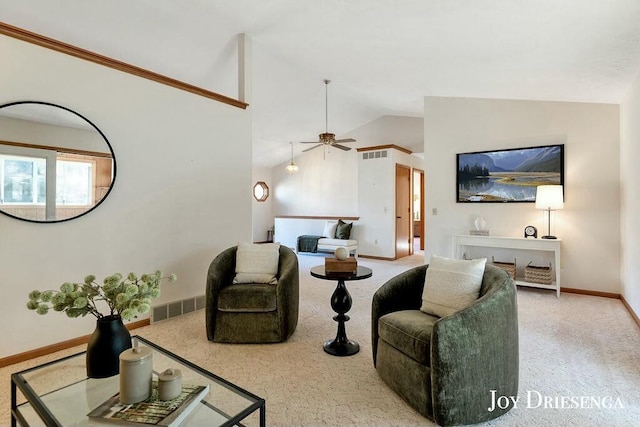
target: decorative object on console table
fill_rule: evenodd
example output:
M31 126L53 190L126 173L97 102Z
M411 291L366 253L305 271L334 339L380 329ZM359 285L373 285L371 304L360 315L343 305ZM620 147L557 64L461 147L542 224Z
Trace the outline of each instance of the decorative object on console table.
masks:
M546 210L548 218L548 234L542 237L542 239L555 239L558 237L551 235L550 229L551 215L551 211L563 209L563 185L542 185L537 187L535 205L536 209Z
M542 284L547 285L552 285L552 273L551 262L548 267L546 266L537 266L531 265L531 261L525 268L525 281L529 282Z
M524 232L524 238L530 238L528 237L537 238L537 228L531 225L529 225L525 227Z
M515 280L516 274L516 260L515 257L513 263L508 262L504 262L496 261L492 255L492 264L497 267L507 272L511 278Z
M482 217L476 217L474 221L475 228L477 231L484 230L486 226L486 220Z
M476 217L474 221L474 225L475 229L470 230L470 235L478 235L487 236L490 234L488 229L487 231L486 226L486 222L485 218L481 217Z

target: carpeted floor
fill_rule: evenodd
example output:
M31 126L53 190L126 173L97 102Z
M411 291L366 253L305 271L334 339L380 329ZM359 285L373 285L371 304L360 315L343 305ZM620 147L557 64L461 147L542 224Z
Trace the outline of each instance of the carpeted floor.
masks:
M336 325L329 302L335 283L313 278L307 273L311 267L325 262L320 255L300 255L301 278L299 326L287 343L268 345L224 345L207 342L203 310L136 329L134 333L145 337L266 399L268 426L428 426L433 424L410 408L381 381L372 365L370 343L370 308L372 295L379 286L398 273L423 262L421 254L394 261L360 259L360 264L372 267L373 278L346 284L354 301L346 327L349 338L359 342L362 350L354 356L342 358L327 355L322 348L323 341L335 337ZM486 424L492 426L634 426L640 421L640 330L619 300L563 293L559 299L550 291L520 288L518 293L520 340L520 398L518 406L503 417ZM9 425L9 374L83 348L76 348L67 351L0 369L0 425ZM571 399L587 403L586 408L558 407L564 401L566 406L572 406ZM551 407L541 402L539 398L551 400ZM602 402L604 407L593 407L595 401Z

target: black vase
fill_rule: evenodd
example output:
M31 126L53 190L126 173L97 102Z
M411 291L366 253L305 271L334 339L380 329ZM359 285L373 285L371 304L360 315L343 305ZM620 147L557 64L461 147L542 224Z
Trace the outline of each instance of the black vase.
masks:
M119 315L110 315L98 319L96 327L87 345L86 360L87 376L90 378L105 378L119 374L119 356L121 352L132 347L131 338L130 333L124 325Z

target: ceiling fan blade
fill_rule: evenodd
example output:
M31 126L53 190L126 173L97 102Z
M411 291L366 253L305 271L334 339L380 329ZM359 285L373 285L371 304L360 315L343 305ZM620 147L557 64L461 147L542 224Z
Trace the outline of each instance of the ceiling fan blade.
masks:
M344 139L339 139L335 140L335 142L340 143L356 142L356 140L352 138L348 138Z
M301 141L298 143L309 144L317 144L320 142L318 141Z
M335 144L331 144L331 146L342 150L347 151L351 150L351 147L348 147L344 146L334 143Z
M302 151L305 152L310 151L314 149L324 145L325 144L319 144L317 145L304 150Z

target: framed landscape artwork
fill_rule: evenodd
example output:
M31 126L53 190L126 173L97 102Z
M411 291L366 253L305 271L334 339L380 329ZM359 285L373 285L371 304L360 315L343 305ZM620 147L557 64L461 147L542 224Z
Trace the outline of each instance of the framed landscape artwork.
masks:
M457 154L457 195L456 199L458 203L494 203L517 202L535 202L536 192L536 186L544 185L564 184L564 144L490 151L486 151Z

